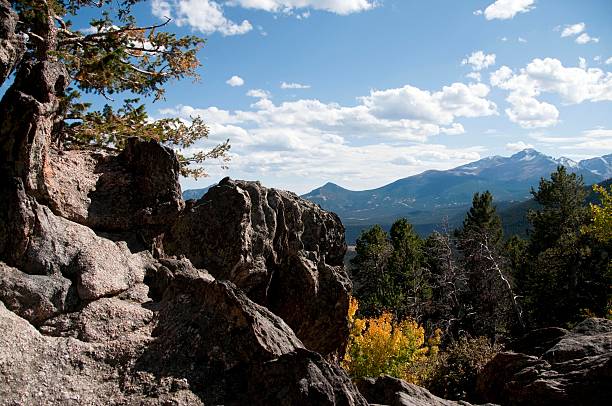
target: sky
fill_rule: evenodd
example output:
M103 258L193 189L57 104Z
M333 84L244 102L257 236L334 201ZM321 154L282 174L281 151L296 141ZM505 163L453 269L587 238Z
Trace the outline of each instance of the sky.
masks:
M156 118L179 116L186 120L201 115L211 131L209 140L199 142L193 150L202 150L228 138L232 146L229 170L212 161L205 166L211 176L200 180L182 179L183 189L209 186L224 177L261 181L264 185L305 193L330 181L352 190L373 188L430 169L447 169L491 155L508 155L528 147L556 157L564 156L577 160L612 153L612 0L427 0L151 0L141 4L133 11L139 22L163 21L166 16L172 19L167 28L175 33L201 35L208 40L201 52L201 82L183 81L170 84L164 101L147 101L149 114Z

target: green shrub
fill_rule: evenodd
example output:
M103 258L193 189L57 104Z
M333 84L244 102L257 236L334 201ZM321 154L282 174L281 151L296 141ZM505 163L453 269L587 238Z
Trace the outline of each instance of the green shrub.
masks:
M475 390L477 375L488 362L500 351L500 347L491 343L486 337L479 337L477 338L463 338L449 345L445 351L441 351L438 355L436 365L429 379L425 384L427 388L437 395L447 399L463 400L472 398Z

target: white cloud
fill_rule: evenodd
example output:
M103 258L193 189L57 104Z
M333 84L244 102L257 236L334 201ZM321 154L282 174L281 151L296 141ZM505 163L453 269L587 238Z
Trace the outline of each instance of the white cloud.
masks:
M587 68L587 62L585 58L581 57L579 57L579 65L580 69L586 70Z
M587 25L583 22L579 23L565 26L561 33L561 37L566 38L564 37L577 36L574 41L579 44L586 44L590 42L594 42L595 43L599 42L599 38L591 37L585 30ZM556 26L555 30L559 30L561 28Z
M579 150L588 155L593 156L599 156L612 150L612 129L607 129L603 127L596 128L582 131L579 135L566 136L550 136L545 134L537 133L528 134L542 145L548 145L563 150L574 152Z
M612 57L611 57L609 58L605 61L606 66L607 65L611 65L612 63Z
M521 37L518 37L518 42L521 43L526 43L529 42L525 39Z
M472 70L479 71L488 67L495 64L496 56L495 54L486 54L482 51L474 51L469 57L462 59L462 65L471 65Z
M244 8L249 8L262 10L270 12L282 12L286 13L291 12L296 9L310 8L335 13L341 15L345 15L370 10L376 7L376 2L371 0L231 0L226 3L232 6L240 6ZM308 17L301 14L303 18Z
M252 89L248 91L246 95L250 97L263 99L267 99L271 97L270 92L260 89Z
M171 4L167 1L161 0L152 0L152 15L162 18L172 18L172 8Z
M243 86L245 82L244 81L241 77L235 75L226 81L226 82L229 86L234 87L238 87Z
M224 15L222 7L216 2L212 0L152 0L152 14L160 18L171 17L174 15L174 21L179 26L188 26L205 34L209 34L218 32L225 36L239 35L244 34L252 30L252 25L248 20L244 20L239 24L227 19Z
M586 27L585 23L581 22L576 24L570 25L565 26L565 27L561 33L561 37L566 37L575 35L579 34L584 31Z
M588 33L585 32L581 34L575 39L575 42L582 45L582 44L586 44L590 42L598 43L599 42L599 38L595 38L590 36Z
M403 164L401 176L421 172L423 167L442 169L453 167L479 158L484 147L452 148L430 141L437 135L458 136L466 131L458 120L465 117L479 117L497 114L496 105L487 99L489 88L483 84L454 83L436 91L423 90L409 85L396 89L374 90L351 106L310 99L273 103L266 91L253 88L248 94L259 99L250 109L230 111L212 107L201 109L188 106L179 106L159 112L166 116L177 116L186 120L200 115L210 128L210 144L230 138L233 157L230 176L254 179L264 178L268 184L274 185L274 178L283 185L291 184L301 192L331 179L356 188L372 187L398 178L397 163L391 163L395 158L410 157L414 160ZM210 145L201 140L195 148L205 148Z
M488 20L499 19L510 19L519 13L524 13L528 12L534 8L535 0L498 0L489 5L484 11L485 18Z
M480 9L476 9L478 10L473 11L473 15L478 16L483 14L483 11Z
M298 83L292 83L282 82L280 86L281 89L307 89L311 88L311 86Z
M479 72L470 72L465 76L478 82L482 81L481 80L481 73Z
M511 92L506 100L512 105L505 111L510 120L518 124L524 128L534 128L549 127L558 124L559 113L558 109L553 105L549 103L539 101L535 98L517 91Z
M510 107L505 111L510 120L526 128L548 127L558 123L559 111L554 105L536 99L543 93L552 93L558 95L567 104L576 104L588 101L612 101L612 73L597 69L584 66L574 67L564 67L559 60L550 58L535 59L517 73L515 73L505 65L490 75L490 85L510 91L506 100L510 103Z
M486 99L490 89L485 84L472 84L454 83L449 86L444 86L442 90L434 93L408 85L401 88L390 89L379 91L371 91L370 95L362 98L363 104L374 117L386 120L412 120L439 125L451 125L456 117L479 117L497 114L496 105L492 102Z
M611 138L612 140L612 129L606 129L601 127L596 129L586 130L581 133L586 137L589 138Z
M447 135L457 135L464 134L465 130L462 124L458 123L454 123L449 127L445 128L441 128L441 133Z
M528 144L522 141L517 141L519 142L507 143L506 145L506 149L512 152L516 152L521 151L527 149L531 149L535 147L531 144Z

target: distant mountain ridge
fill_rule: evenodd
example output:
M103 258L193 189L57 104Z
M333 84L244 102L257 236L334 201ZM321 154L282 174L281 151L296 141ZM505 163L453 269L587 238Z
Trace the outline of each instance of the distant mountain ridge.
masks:
M359 191L349 190L330 182L302 196L328 210L337 213L346 227L347 241L352 244L361 230L375 224L388 226L399 217L407 217L420 234L426 235L447 219L450 226L457 226L462 220L475 192L490 191L494 196L496 205L502 216L508 211L508 219L514 224L508 224L512 232L518 232L524 221L514 213L522 212L522 203L531 198L530 189L537 186L541 177L548 178L560 164L583 177L586 185L604 181L612 177L612 154L576 162L566 157L554 158L532 149L526 149L508 157L492 156L445 171L431 170L401 179L375 189ZM209 188L184 191L184 199L199 199Z
M493 156L445 171L429 170L420 174L401 179L379 188L361 191L350 191L330 182L302 196L320 205L324 208L336 212L344 221L366 221L425 211L450 209L470 203L474 193L487 190L492 192L497 202L506 201L520 201L528 199L530 188L537 186L540 178L549 176L560 165L566 166L568 170L583 176L586 184L599 182L612 176L612 154L577 162L564 158L556 159L532 149L526 149L509 157Z
M533 205L525 201L531 199L530 191L531 187L537 188L540 178L548 178L560 164L583 177L586 185L597 183L612 177L612 154L576 162L568 158L553 158L532 149L526 149L509 157L493 156L445 171L430 170L420 174L401 179L376 189L360 191L351 191L332 183L328 183L302 196L339 215L345 225L347 243L352 244L362 230L374 224L380 224L387 229L398 217L406 217L421 235L426 235L439 228L445 220L451 228L460 225L470 204L474 193L488 190L493 193L496 205L505 223L506 233L525 234L524 208Z
M210 186L203 188L195 189L191 189L185 190L182 194L184 200L196 200L200 198L205 194L207 193L210 188L215 185L210 185Z

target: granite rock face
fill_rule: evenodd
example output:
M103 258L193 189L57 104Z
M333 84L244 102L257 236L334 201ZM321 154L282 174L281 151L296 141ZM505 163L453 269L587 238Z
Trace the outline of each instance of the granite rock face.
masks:
M516 405L538 404L543 405L588 405L607 404L612 397L612 320L592 318L585 320L570 331L559 329L550 329L536 330L509 347L519 349L523 352L504 352L497 355L484 369L478 377L477 391L482 400L503 404Z
M42 306L31 298L43 297L46 292L27 293L16 298L4 290L7 281L25 277L22 272L0 263L0 328L0 376L4 382L0 389L0 404L179 404L242 404L248 398L250 404L266 404L273 399L287 399L288 404L319 405L363 405L367 404L342 370L317 354L304 350L301 341L284 321L264 307L256 304L230 282L216 280L205 271L196 269L186 260L153 261L142 283L121 293L84 302L73 308ZM52 308L30 324L23 308Z
M179 183L179 165L177 157L171 149L150 141L143 141L133 138L128 140L126 148L119 155L89 150L50 151L47 174L45 178L47 194L46 199L50 208L58 215L99 231L116 232L146 232L148 238L153 238L174 221L184 206Z
M348 338L348 328L346 320L351 285L343 266L343 258L346 251L343 227L338 217L291 193L263 187L257 182L234 181L226 178L210 189L204 197L195 203L191 202L164 238L163 243L166 252L173 255L185 255L196 266L208 269L215 278L230 280L247 293L252 300L266 307L279 316L293 329L308 349L333 357L341 354Z
M146 253L132 254L125 243L112 241L98 236L89 228L55 215L47 206L40 205L35 199L27 195L20 180L3 190L5 196L13 206L13 210L6 210L4 219L0 219L0 228L9 229L13 228L15 232L5 243L3 260L28 275L46 275L71 280L80 300L86 301L120 293L143 281L148 262L152 257Z
M183 237L195 239L183 248L176 239L176 231L185 229L185 220L195 212L193 207L185 212L178 182L178 162L173 152L155 143L132 140L121 154L86 151L59 151L50 146L46 137L39 138L44 147L31 153L32 143L15 143L10 132L1 133L0 144L11 147L12 160L4 161L0 175L0 372L0 404L118 404L126 405L269 404L276 401L299 405L367 405L344 371L328 355L338 355L347 336L346 308L350 286L340 262L344 251L343 229L336 217L287 193L268 190L256 184L242 183L244 188L256 188L277 198L275 209L260 203L253 204L258 213L230 207L223 194L207 204L257 219L244 227L258 229L254 234L239 229L234 217L211 217L210 230L200 235L186 233ZM191 249L198 246L213 252L208 237L212 232L225 234L215 247L228 254L240 246L246 256L236 273L255 283L246 285L227 270L229 261L198 261ZM322 348L327 358L305 349L302 336L310 340L309 346ZM132 244L121 236L141 235L145 244ZM224 233L219 224L235 225L238 234ZM173 250L164 251L165 233ZM261 216L271 215L270 230ZM29 174L40 169L33 184ZM197 223L196 230L205 230L206 223ZM289 295L304 296L313 304ZM251 268L260 278L249 278ZM329 338L332 344L322 345Z

